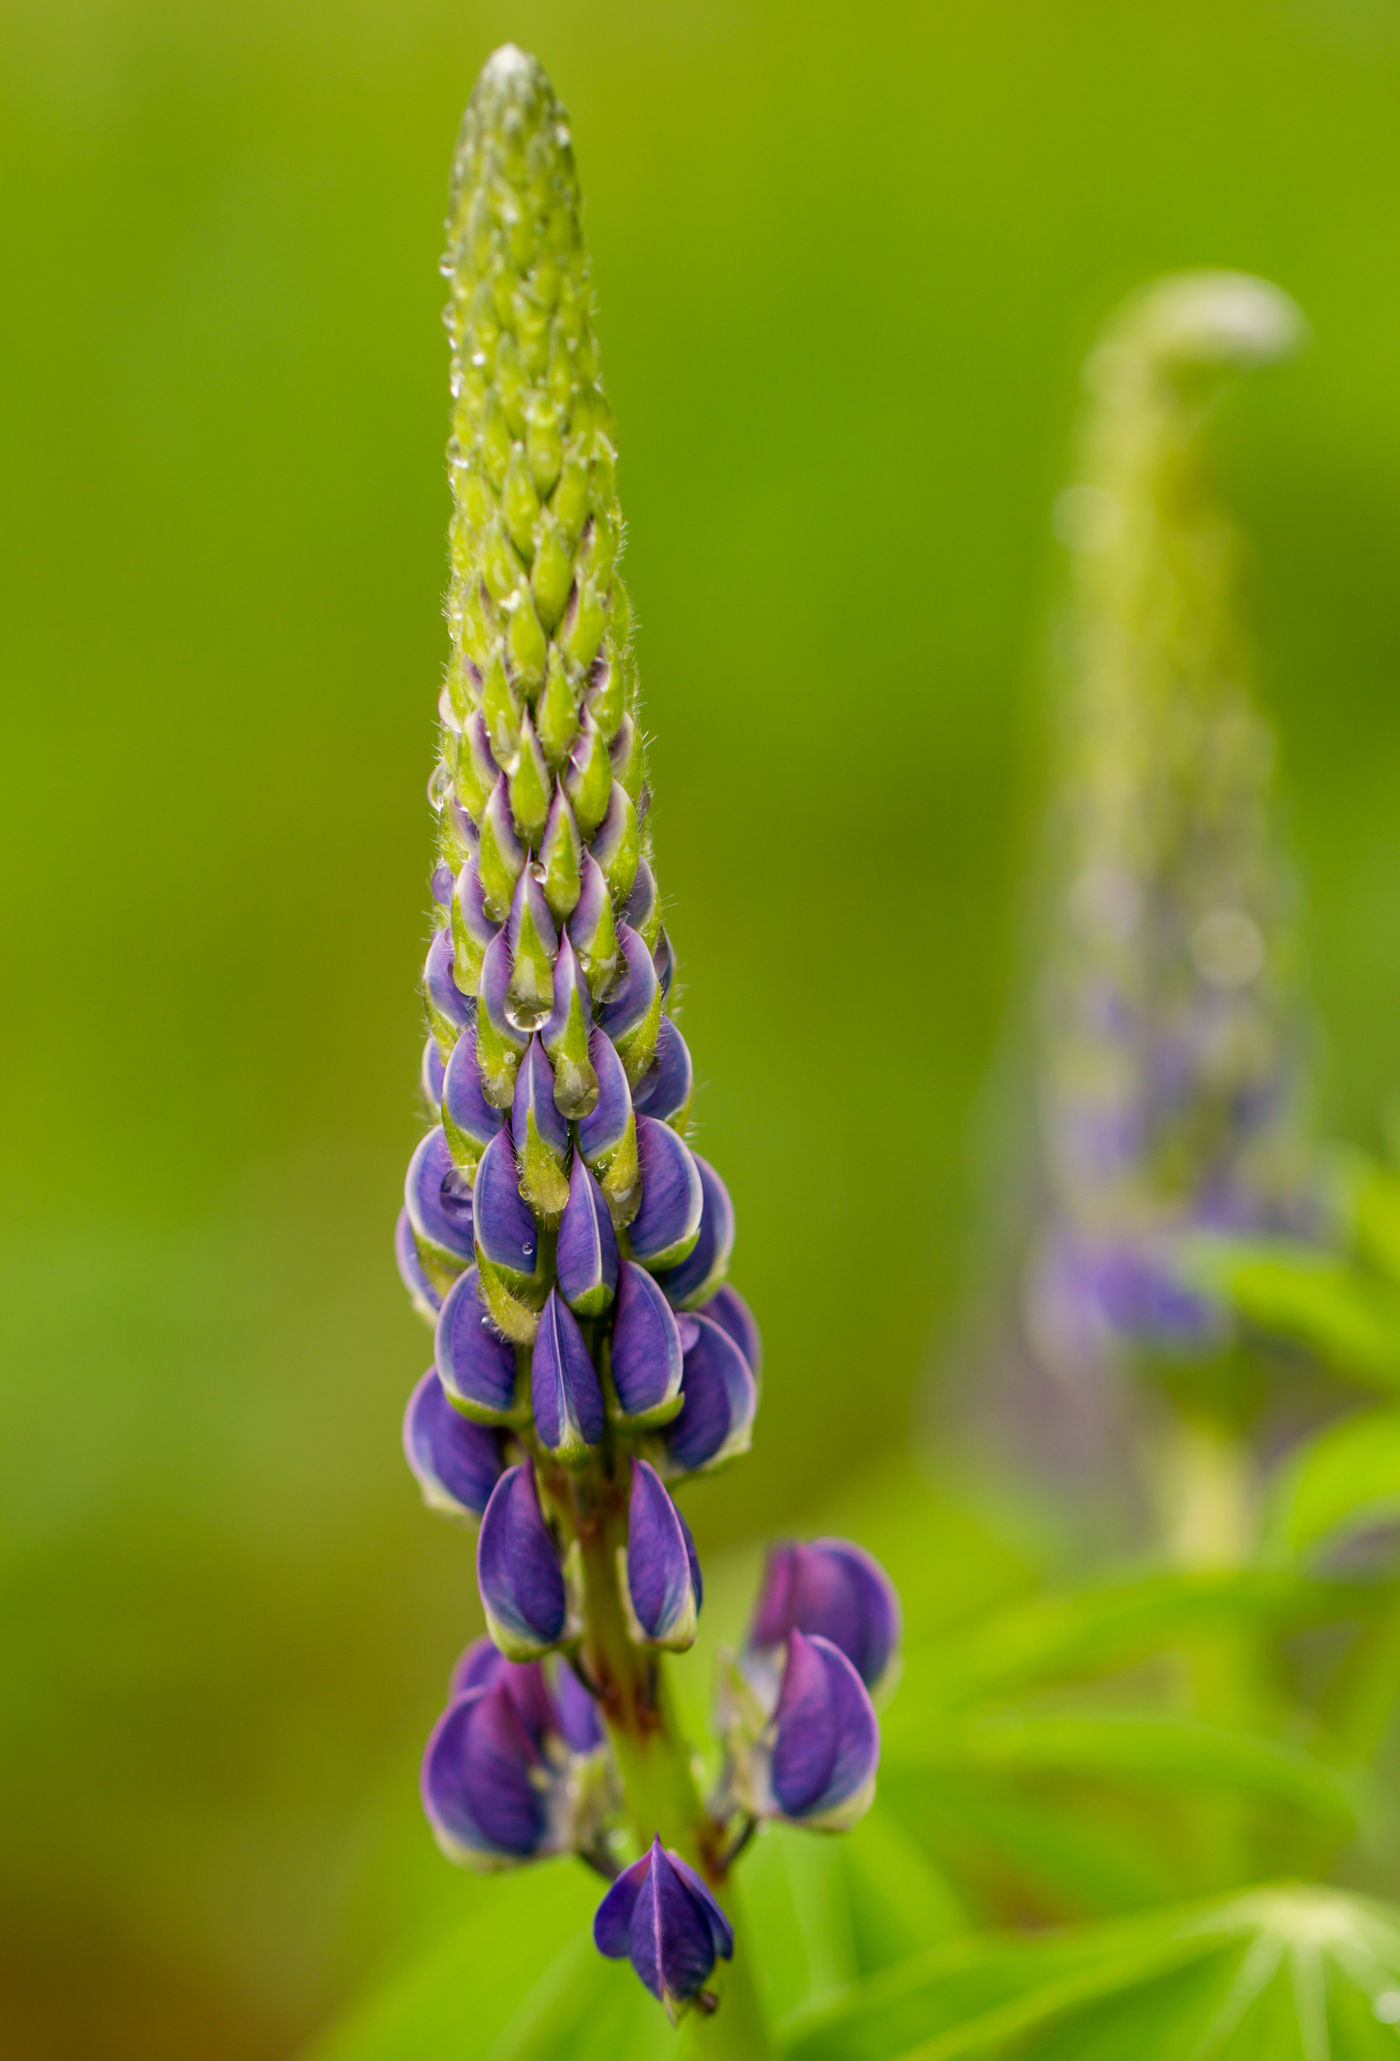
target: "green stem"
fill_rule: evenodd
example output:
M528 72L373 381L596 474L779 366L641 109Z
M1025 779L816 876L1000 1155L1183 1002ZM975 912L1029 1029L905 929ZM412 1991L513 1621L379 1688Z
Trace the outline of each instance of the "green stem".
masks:
M725 2061L767 2061L773 2052L748 1957L749 1942L737 1915L735 1894L727 1879L721 1831L704 1807L688 1745L678 1725L663 1658L633 1644L619 1582L619 1553L626 1541L626 1503L616 1482L580 1481L574 1491L586 1618L581 1660L599 1696L638 1850L647 1849L655 1836L691 1863L720 1895L736 1934L734 1962L720 1963L712 1986L717 2008L710 2012L696 2008L688 2018L688 2049L697 2056L725 2057Z

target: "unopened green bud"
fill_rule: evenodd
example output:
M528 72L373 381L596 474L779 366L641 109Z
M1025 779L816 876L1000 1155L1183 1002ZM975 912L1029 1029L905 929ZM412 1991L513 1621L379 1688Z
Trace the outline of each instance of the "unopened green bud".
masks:
M553 784L530 717L526 713L521 722L518 748L509 775L509 793L513 818L521 839L532 849L537 849L542 838L551 803Z
M615 780L620 784L635 804L639 801L645 777L645 753L640 731L632 716L624 714L610 748L610 756ZM592 714L593 704L590 700L589 709Z
M551 648L544 687L537 705L536 716L537 732L548 762L556 771L565 764L578 733L580 720L577 698L563 660L556 648Z
M571 753L565 784L584 841L590 841L605 815L608 807L612 783L612 770L607 743L586 714Z
M622 905L630 894L640 858L640 835L635 805L630 795L620 782L615 780L612 785L607 812L591 843L592 853L603 872L614 902Z
M623 719L626 706L626 683L624 669L617 655L614 639L609 635L591 674L592 685L587 700L587 709L600 733L612 745Z
M580 836L568 800L562 789L557 788L540 848L541 877L546 902L557 923L563 923L573 911L579 899L582 849Z
M493 644L482 670L481 709L490 750L499 763L507 763L516 752L521 718L521 707L507 674L500 650Z

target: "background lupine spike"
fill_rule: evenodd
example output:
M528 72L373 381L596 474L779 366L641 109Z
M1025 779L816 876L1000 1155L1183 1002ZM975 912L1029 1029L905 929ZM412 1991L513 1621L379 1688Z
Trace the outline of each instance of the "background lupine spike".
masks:
M1289 352L1302 327L1293 303L1267 282L1231 273L1167 278L1128 304L1092 357L1081 477L1056 503L1056 528L1076 561L1070 696L1060 809L1066 881L1056 955L1047 982L1041 1096L1047 1223L1031 1268L1031 1327L1044 1357L1070 1371L1127 1343L1186 1359L1220 1346L1221 1314L1184 1284L1172 1263L1172 1241L1192 1230L1260 1231L1287 1223L1301 1200L1298 1027L1288 1003L1292 977L1287 881L1271 836L1268 798L1273 738L1252 694L1239 600L1240 543L1212 482L1207 433L1214 401L1233 375Z
M725 1285L735 1218L722 1178L684 1142L694 1079L689 1051L668 1012L675 967L650 848L650 802L627 599L616 571L622 536L611 415L602 394L567 121L535 60L506 48L485 66L459 134L445 264L452 357L450 668L440 703L440 759L428 786L439 828L424 995L432 1041L422 1075L433 1127L412 1157L398 1235L399 1269L420 1312L435 1320L435 1366L411 1398L404 1446L427 1501L479 1524L476 1577L492 1642L465 1655L423 1765L423 1802L445 1852L481 1866L572 1848L619 1881L597 1934L676 2013L700 1996L734 1938L714 1895L754 1820L731 1782L706 1804L663 1683L667 1655L693 1643L703 1587L693 1538L670 1490L746 1448L757 1399L758 1333L743 1301ZM770 1692L730 1765L781 1766L784 1803L755 1806L832 1825L853 1814L874 1773L859 1676L835 1646L804 1655L793 1634L762 1651ZM794 1747L796 1702L819 1723L817 1760ZM724 1983L731 2022L758 2009L742 1978Z

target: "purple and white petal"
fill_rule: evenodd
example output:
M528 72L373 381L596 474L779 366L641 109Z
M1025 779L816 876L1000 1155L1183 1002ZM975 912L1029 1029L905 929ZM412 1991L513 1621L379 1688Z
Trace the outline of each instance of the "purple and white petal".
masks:
M408 1211L405 1207L397 1216L395 1230L395 1254L400 1276L417 1312L430 1323L434 1323L442 1298L424 1270L418 1252Z
M531 1467L524 1464L509 1468L497 1484L483 1518L477 1548L478 1585L491 1636L502 1652L512 1659L528 1660L558 1645L568 1634L567 1593L555 1543L542 1514Z
M638 1114L645 1114L661 1121L671 1122L683 1115L689 1105L693 1090L693 1069L689 1052L681 1033L670 1016L663 1016L659 1026L656 1055L633 1089L633 1105Z
M403 1422L403 1445L406 1458L429 1507L458 1518L480 1518L505 1467L498 1434L463 1417L445 1396L435 1370L431 1368L421 1379L410 1398Z
M598 1184L580 1154L576 1155L570 1174L569 1193L559 1224L556 1252L556 1272L560 1290L570 1307L581 1316L596 1317L609 1305L616 1291L620 1264L616 1236L607 1203Z
M546 1299L532 1353L532 1404L535 1427L545 1447L566 1464L581 1461L602 1439L605 1421L601 1384L578 1322L555 1288Z
M703 1305L714 1292L727 1272L735 1235L734 1211L726 1186L714 1169L700 1155L692 1155L701 1186L702 1210L698 1235L689 1253L676 1264L657 1275L671 1303L679 1309Z
M684 1475L717 1464L748 1448L758 1396L752 1372L732 1338L708 1317L693 1314L680 1320L684 1352L681 1411L662 1430L669 1472Z
M472 1193L476 1242L482 1256L496 1266L527 1278L534 1273L538 1254L538 1228L533 1214L520 1192L518 1172L510 1131L503 1127L483 1152Z
M435 1368L445 1394L460 1411L482 1423L500 1422L514 1409L517 1374L514 1348L496 1330L481 1299L479 1271L474 1265L457 1280L443 1303L435 1331Z
M621 1410L628 1418L645 1419L666 1407L679 1392L683 1369L682 1350L675 1319L664 1296L650 1276L634 1262L626 1261L620 1267L611 1350L612 1377Z
M645 1645L681 1651L693 1643L701 1600L698 1563L687 1526L652 1466L633 1457L629 1505L629 1526L625 1562L626 1594L634 1635Z
M443 1127L438 1126L425 1136L412 1156L405 1183L405 1204L413 1230L424 1243L460 1262L470 1260L473 1254L474 1215L472 1186L454 1164Z
M628 1232L632 1254L639 1262L658 1269L671 1269L688 1256L698 1239L705 1196L695 1158L677 1132L655 1118L637 1117L637 1137L641 1198Z

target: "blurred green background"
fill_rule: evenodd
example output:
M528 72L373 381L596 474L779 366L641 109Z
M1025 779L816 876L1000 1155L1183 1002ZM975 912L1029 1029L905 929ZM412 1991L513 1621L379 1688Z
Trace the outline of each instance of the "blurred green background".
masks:
M705 1152L726 1171L740 1214L736 1275L765 1326L769 1379L754 1458L689 1501L702 1552L826 1512L913 1448L976 1237L979 1143L1024 1003L1018 917L1036 813L1043 632L1057 573L1046 510L1066 467L1079 357L1116 298L1159 269L1207 263L1265 271L1303 302L1314 344L1236 409L1231 464L1259 549L1258 607L1306 908L1330 1122L1360 1133L1397 1073L1400 683L1400 7L1395 0L1180 0L1171 9L1023 0L980 8L768 0L234 0L4 0L3 27L4 794L0 1529L6 1687L0 1705L0 2045L8 2056L284 2057L473 1892L436 1858L417 1819L412 1771L453 1655L477 1625L469 1546L422 1511L397 1449L401 1404L427 1353L393 1272L388 1236L414 1127L431 725L441 662L446 358L436 269L447 166L460 109L484 55L509 36L541 54L573 116L622 461L664 889L672 901ZM1004 1578L931 1491L911 1555L960 1539L952 1590Z

